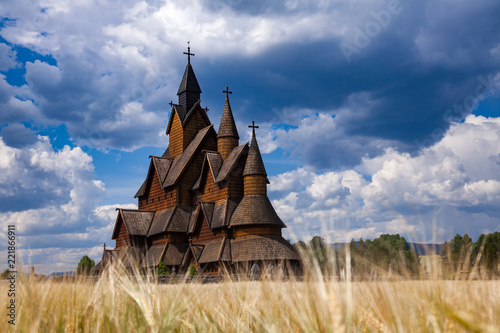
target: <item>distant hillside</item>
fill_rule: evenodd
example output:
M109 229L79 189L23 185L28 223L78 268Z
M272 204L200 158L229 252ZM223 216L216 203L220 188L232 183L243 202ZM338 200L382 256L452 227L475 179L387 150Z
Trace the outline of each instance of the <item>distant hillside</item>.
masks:
M444 244L433 244L417 243L413 243L409 242L410 248L414 248L417 254L420 255L441 254L443 247ZM334 243L330 245L335 249L338 250L342 249L345 245L350 243ZM356 247L358 243L356 240Z
M54 272L47 276L51 277L66 276L75 276L76 274L76 272L74 271L71 271L67 272Z

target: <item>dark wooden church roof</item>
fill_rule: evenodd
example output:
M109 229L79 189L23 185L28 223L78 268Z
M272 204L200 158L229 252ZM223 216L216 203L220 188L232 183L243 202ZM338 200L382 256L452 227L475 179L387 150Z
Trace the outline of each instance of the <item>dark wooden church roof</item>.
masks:
M188 248L188 243L168 243L165 253L162 260L168 266L176 266L181 265L184 257Z
M188 63L185 69L185 71L178 90L177 95L179 95L184 92L187 91L191 92L200 93L202 92L195 75L192 67L190 63Z
M275 211L269 199L266 195L251 195L243 197L243 198L232 215L230 222L230 227L246 225L274 225L282 227L286 227Z
M267 174L265 168L260 151L258 145L255 135L255 129L253 129L251 142L245 167L244 169L243 176L256 175L261 175L267 177Z
M126 209L116 209L120 212L117 217L117 222L121 218L125 226L127 231L130 236L147 236L153 217L156 212L150 211L142 211ZM116 239L117 227L118 223L115 223L115 228L112 239Z
M159 234L165 232L180 232L184 233L188 231L188 229L192 208L182 206L180 207L175 206L170 208L162 210L157 211L154 215L147 237Z
M147 252L141 263L141 267L147 268L151 267L155 267L159 265L161 259L162 259L164 251L167 245L166 243L161 243L163 244L156 244L152 245L150 249Z
M236 239L231 241L231 250L232 262L242 262L266 260L300 260L299 256L295 248L290 243L280 236L252 236L241 239Z
M198 263L201 264L220 261L231 261L230 241L225 239L220 239L206 244L200 257Z
M211 132L215 134L215 131L212 124L199 131L195 136L181 155L176 156L164 182L163 185L164 188L174 185L177 181L201 146L201 145L208 135Z
M239 139L238 133L232 112L229 101L228 95L226 93L226 100L219 128L217 138L228 137L233 137Z
M216 179L216 182L220 182L226 180L229 175L233 170L237 164L238 160L243 156L248 153L248 143L235 147L223 162Z

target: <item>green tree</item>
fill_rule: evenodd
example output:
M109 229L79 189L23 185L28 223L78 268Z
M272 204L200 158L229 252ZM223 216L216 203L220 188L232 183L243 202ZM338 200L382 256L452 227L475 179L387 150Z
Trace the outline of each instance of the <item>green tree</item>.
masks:
M187 275L191 276L195 276L197 270L194 264L191 263L189 267L188 266Z
M163 261L160 261L159 265L157 269L157 275L165 275L170 274L168 267L167 267Z
M90 259L86 254L85 256L83 256L79 263L77 267L77 275L89 275L91 270L95 265L95 264L94 260Z

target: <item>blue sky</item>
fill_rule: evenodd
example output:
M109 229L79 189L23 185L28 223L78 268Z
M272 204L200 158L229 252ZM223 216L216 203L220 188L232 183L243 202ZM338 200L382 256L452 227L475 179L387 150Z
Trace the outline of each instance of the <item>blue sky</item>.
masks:
M85 253L99 261L104 241L110 246L116 207L135 207L134 195L147 173L150 155L160 155L169 144L165 132L170 110L168 103L177 99L176 93L186 62L184 53L188 39L196 56L191 60L202 90L202 106L208 106L210 119L218 127L224 104L223 89L228 85L233 93L230 98L242 142L249 140L248 124L254 119L259 125L258 138L270 179L269 196L287 226L285 237L306 239L319 233L332 242L376 237L383 233L399 233L414 241L442 241L465 231L475 238L482 232L499 231L500 165L500 6L497 1L309 1L255 1L227 0L205 1L121 1L119 7L112 2L87 0L63 1L12 2L0 5L0 226L15 224L19 233L20 254L41 272L71 270Z

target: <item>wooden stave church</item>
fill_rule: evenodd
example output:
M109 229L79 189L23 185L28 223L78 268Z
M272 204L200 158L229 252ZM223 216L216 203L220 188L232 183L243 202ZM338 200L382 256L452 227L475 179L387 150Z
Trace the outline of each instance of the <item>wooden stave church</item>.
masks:
M138 199L138 210L116 208L118 212L112 236L116 243L115 249L108 250L104 247L102 259L94 269L94 274L100 274L107 265L115 261L121 261L129 267L135 265L146 271L155 270L162 260L171 271L184 273L192 263L205 275L220 275L224 272L248 271L250 267L274 266L298 273L301 269L300 258L296 249L282 237L282 228L287 228L275 211L267 195L268 178L258 145L253 124L251 142L239 145L239 137L230 104L228 87L225 91L226 99L218 133L214 129L207 114L207 109L202 108L200 98L201 90L190 62L191 53L188 46L188 62L178 90L178 104L169 103L172 107L166 133L169 138L169 145L162 156L150 156L150 164L146 178L134 197Z

